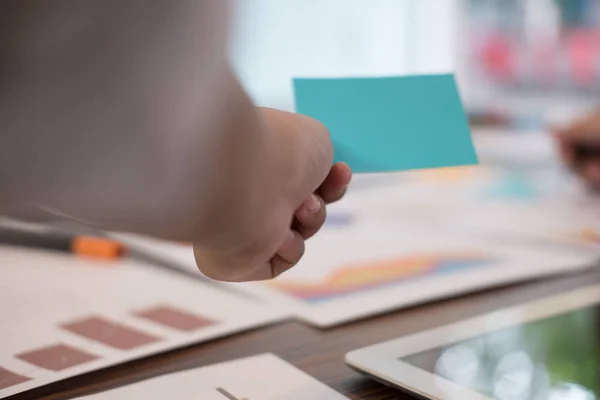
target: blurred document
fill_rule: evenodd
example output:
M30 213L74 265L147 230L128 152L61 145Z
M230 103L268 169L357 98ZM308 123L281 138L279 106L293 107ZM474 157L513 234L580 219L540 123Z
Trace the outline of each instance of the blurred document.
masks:
M193 344L201 343L284 319L288 314L267 304L233 294L165 269L154 268L143 263L128 259L109 261L92 259L32 250L0 246L0 257L4 274L0 282L3 305L0 309L0 398L92 371Z
M466 117L453 76L449 74L397 77L347 78L310 78L294 80L296 112L310 116L324 123L330 131L334 143L335 161L348 163L355 173L369 173L478 164L477 158Z
M164 376L82 398L88 400L116 400L145 399L150 400L185 399L224 400L342 400L347 398L271 354L265 354L257 356L228 362Z

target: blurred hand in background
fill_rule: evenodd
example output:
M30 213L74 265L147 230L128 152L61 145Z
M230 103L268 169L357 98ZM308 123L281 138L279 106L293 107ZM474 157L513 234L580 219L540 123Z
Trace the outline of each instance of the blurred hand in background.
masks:
M560 154L566 165L570 168L588 184L592 189L600 189L600 109L595 111L564 126L553 130L558 146Z

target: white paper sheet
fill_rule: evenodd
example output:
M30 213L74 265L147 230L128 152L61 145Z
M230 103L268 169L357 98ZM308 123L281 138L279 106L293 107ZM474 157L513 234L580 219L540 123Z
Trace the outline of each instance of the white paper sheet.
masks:
M504 284L586 268L592 265L588 253L532 249L513 243L504 243L440 228L436 231L407 224L379 221L367 221L357 223L338 232L324 232L314 239L298 265L275 280L262 284L261 293L267 288L274 301L288 301L290 309L303 319L319 326L326 327L403 307ZM254 290L256 285L248 285L248 290Z
M27 250L0 246L0 261L2 272L0 283L0 398L19 392L89 371L182 346L201 342L280 320L286 316L281 310L245 297L233 295L178 275L171 271L141 264L128 260L109 262L78 258L77 256Z
M567 247L585 252L594 258L600 257L600 198L590 194L570 192L558 197L542 199L536 201L516 203L504 202L492 202L471 208L459 219L455 218L448 221L454 226L466 228L477 233L500 236L510 236L523 241L535 241L539 247Z
M594 256L600 255L600 195L588 192L580 181L562 171L554 169L544 169L530 173L481 167L471 167L464 169L435 170L408 174L415 179L404 182L398 182L363 192L359 202L361 212L386 220L392 220L430 226L434 229L441 227L449 227L478 235L513 237L517 241L537 246L544 245L553 250L562 248L567 251L577 248Z
M273 355L266 354L167 375L81 398L81 400L124 400L139 399L152 400L191 399L214 400L341 400L347 398L320 382Z
M435 230L422 226L379 218L357 216L351 223L325 229L307 243L306 253L299 264L273 281L234 284L237 289L246 291L271 303L283 306L302 319L319 326L326 327L399 308L480 289L588 267L590 263L590 254L573 251L541 251L513 243L507 244L472 235L467 235L439 227ZM193 261L189 260L188 268L192 268ZM153 247L155 251L166 248Z

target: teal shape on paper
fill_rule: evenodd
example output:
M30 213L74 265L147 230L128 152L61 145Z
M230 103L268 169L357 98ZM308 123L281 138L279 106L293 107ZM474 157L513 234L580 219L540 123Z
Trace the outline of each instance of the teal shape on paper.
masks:
M469 127L453 75L452 74L397 77L351 78L297 78L293 80L296 112L315 118L326 125L330 132L334 146L335 162L347 162L355 173L372 173L478 164L478 162Z
M540 194L538 190L534 188L529 180L516 174L508 174L506 176L491 184L489 188L485 192L485 196L489 198L513 200L529 200L539 198Z

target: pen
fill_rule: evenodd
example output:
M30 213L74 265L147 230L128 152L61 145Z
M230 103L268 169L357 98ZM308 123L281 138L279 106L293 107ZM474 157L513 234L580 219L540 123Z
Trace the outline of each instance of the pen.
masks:
M105 238L72 234L53 230L40 231L38 230L29 230L0 227L0 245L9 245L71 253L81 256L106 259L113 259L121 257L125 252L125 247L119 242Z

